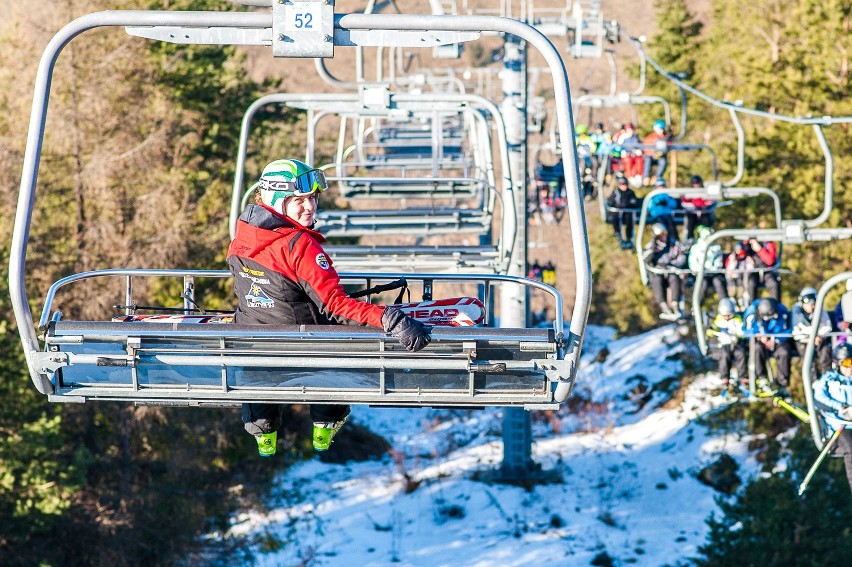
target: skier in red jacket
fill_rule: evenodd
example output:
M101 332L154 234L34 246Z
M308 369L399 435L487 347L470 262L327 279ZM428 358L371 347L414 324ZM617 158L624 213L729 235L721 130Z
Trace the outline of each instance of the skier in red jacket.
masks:
M267 164L260 178L255 204L249 204L240 216L228 253L228 264L234 276L234 286L239 302L234 321L238 324L299 324L316 325L333 324L372 325L392 334L408 351L418 351L428 345L431 339L428 327L406 316L396 308L379 306L350 298L344 291L337 273L322 247L325 238L313 229L317 207L317 194L327 188L324 173L298 160L284 159ZM281 424L282 406L278 404L250 403L243 405L243 420L247 431L256 437L260 456L271 456L276 452L277 431ZM347 405L311 405L311 414L314 422L313 443L316 450L326 450L349 414Z

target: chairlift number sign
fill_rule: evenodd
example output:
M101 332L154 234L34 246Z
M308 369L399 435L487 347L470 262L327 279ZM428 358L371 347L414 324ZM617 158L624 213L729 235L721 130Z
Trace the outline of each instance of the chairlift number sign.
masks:
M285 31L319 31L321 28L321 13L322 5L317 2L294 2L285 13L284 27Z
M273 31L272 38L273 56L278 57L333 57L334 41L334 0L277 0L272 2L273 13L272 24Z

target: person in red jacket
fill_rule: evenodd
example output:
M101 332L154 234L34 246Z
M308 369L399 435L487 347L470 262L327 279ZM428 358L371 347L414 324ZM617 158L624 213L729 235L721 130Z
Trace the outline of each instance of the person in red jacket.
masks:
M780 272L774 268L778 262L778 250L777 243L772 241L762 242L754 238L750 238L744 241L735 243L734 250L726 260L726 269L728 273L729 283L735 283L738 279L742 284L744 295L743 300L747 305L757 299L759 287L763 286L773 299L780 301Z
M670 140L670 136L667 131L665 122L662 120L656 120L653 125L653 130L643 140L644 152L643 177L643 185L650 186L653 180L650 177L652 165L656 163L655 179L659 180L663 178L667 165L668 144Z
M684 218L684 226L686 234L686 240L690 240L694 239L695 233L695 228L700 225L712 228L715 222L715 201L698 197L682 197L681 202L682 206L685 211ZM700 175L693 175L690 180L690 187L695 188L704 188L704 183Z
M758 298L758 288L762 285L773 299L780 301L780 272L776 269L768 269L775 267L778 261L778 248L777 243L773 241L761 242L754 238L749 238L744 244L754 262L754 271L745 276L746 289L752 301Z
M239 301L234 320L236 324L320 325L335 324L370 325L391 333L408 351L418 351L428 345L431 339L428 327L406 316L396 308L379 306L351 298L345 293L337 273L322 247L325 238L313 229L317 207L317 194L328 188L324 173L298 160L284 159L275 161L266 166L257 185L256 203L248 205L239 218L234 238L229 247L227 260L234 277L234 289ZM277 431L281 424L283 407L279 404L250 403L243 405L243 420L246 430L257 438L259 455L270 456L276 453ZM347 405L312 405L310 409L314 423L313 444L316 450L326 450L349 414Z

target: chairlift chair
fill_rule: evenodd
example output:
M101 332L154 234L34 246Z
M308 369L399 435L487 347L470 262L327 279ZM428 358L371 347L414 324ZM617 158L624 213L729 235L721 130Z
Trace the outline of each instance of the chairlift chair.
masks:
M755 238L763 242L774 241L782 245L797 245L806 242L824 242L852 238L852 229L846 228L825 228L819 227L809 228L800 220L781 220L781 228L767 229L723 229L715 232L707 239L708 245L724 238L731 238L737 240L745 240L749 238ZM695 319L696 333L700 349L704 355L708 352L704 335L704 324L699 312L695 310ZM695 287L700 286L704 277L704 271L701 267L696 274ZM775 266L768 268L762 268L763 271L780 271L781 246L779 246L779 261ZM702 258L702 268L704 259ZM698 299L694 296L693 300Z
M278 56L331 56L336 47L384 43L415 45L458 42L473 29L515 35L540 51L553 73L557 115L563 139L571 138L569 88L564 66L552 44L532 27L512 19L475 16L333 14L333 5L316 2L308 8L315 9L321 29L298 35L297 41L286 42L276 28L295 15L286 4L273 3L273 13L129 11L97 12L80 17L62 28L47 45L38 69L10 257L10 287L12 303L30 375L37 389L51 401L126 400L142 404L230 405L248 402L358 403L401 406L475 407L498 405L553 409L568 397L575 382L591 297L589 248L575 174L567 176L571 238L575 270L574 302L570 316L564 313L560 294L550 286L515 276L455 274L405 274L412 280L450 281L488 287L493 283L542 289L553 299L555 318L548 329L478 327L435 329L432 345L417 353L403 352L389 336L372 329L337 326L249 326L218 324L69 320L55 310L54 297L58 289L84 279L107 277L125 278L129 296L133 277L149 275L169 277L231 277L224 271L195 272L190 270L100 270L67 276L50 286L37 331L25 286L26 257L52 73L61 50L78 35L97 27L124 27L131 34L152 39L190 43L271 45ZM344 279L379 281L399 274L343 274ZM573 153L562 152L566 170L577 172ZM323 383L316 367L328 369ZM350 380L340 384L341 372Z
M817 449L822 450L829 437L829 429L822 411L816 407L813 392L813 384L815 380L813 373L814 354L816 349L817 325L812 325L803 357L802 368L802 379L808 413L810 417L811 434ZM825 309L825 301L828 295L837 284L852 280L852 272L845 272L835 275L826 280L820 287L817 294L815 311L812 315L812 320L819 321ZM847 428L852 428L852 421L846 421L843 425ZM836 336L841 333L831 333ZM849 317L850 321L846 322L852 322L852 317Z

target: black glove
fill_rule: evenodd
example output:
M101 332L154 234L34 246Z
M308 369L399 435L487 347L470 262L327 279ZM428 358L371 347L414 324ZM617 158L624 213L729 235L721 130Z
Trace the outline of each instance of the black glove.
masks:
M407 316L399 309L392 307L386 307L382 317L382 323L385 331L391 334L395 338L408 350L414 352L421 350L429 344L431 340L429 327Z

